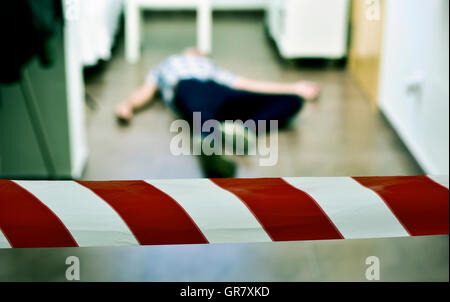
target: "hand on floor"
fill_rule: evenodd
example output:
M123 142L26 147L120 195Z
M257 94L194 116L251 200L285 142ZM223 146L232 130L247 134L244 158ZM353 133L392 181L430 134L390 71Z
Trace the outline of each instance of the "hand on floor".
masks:
M133 111L128 104L121 104L117 106L115 112L116 116L120 122L122 122L126 123L130 122L133 117Z
M297 95L301 96L303 98L307 101L313 101L317 100L320 94L321 90L321 88L319 84L313 82L305 81L300 81L294 84L294 89Z

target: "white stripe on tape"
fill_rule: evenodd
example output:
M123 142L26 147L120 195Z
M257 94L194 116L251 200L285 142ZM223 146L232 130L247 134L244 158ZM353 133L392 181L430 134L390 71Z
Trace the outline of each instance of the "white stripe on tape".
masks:
M75 239L79 246L107 246L138 245L138 243L130 230L117 213L104 201L94 193L88 189L75 182L69 181L54 181L50 182L38 181L16 181L16 183L31 193L56 214Z
M169 195L181 205L191 217L203 233L210 243L239 242L271 242L270 238L254 216L241 200L231 193L220 188L208 179L195 179L191 180L187 179L185 180L152 180L146 181L150 184Z
M374 192L364 187L351 178L283 178L291 185L309 194L319 205L333 222L345 238L368 238L410 236L404 228L382 199Z
M0 228L0 248L11 248L11 246L9 242L5 236L2 232Z
M442 176L432 175L428 176L428 177L437 183L449 189L449 178L448 174L447 176L440 175Z

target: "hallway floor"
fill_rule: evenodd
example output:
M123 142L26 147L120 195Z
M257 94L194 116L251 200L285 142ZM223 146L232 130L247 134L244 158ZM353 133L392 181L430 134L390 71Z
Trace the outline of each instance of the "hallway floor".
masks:
M294 128L279 133L279 161L274 167L259 167L251 157L239 162L238 177L293 176L415 175L423 173L387 122L363 94L345 69L329 64L316 64L285 61L279 58L274 47L264 31L262 16L257 14L242 14L220 13L214 17L213 52L212 56L217 64L239 74L257 79L280 81L295 81L306 79L319 82L324 88L319 102L307 105L296 120ZM117 124L113 114L114 107L128 96L143 80L149 69L167 56L175 53L190 45L195 45L195 19L192 13L150 13L146 15L143 33L143 53L141 61L133 66L125 61L123 51L123 38L119 38L113 59L86 77L86 92L97 102L97 108L88 110L89 161L83 178L93 180L118 179L173 178L189 178L202 177L198 161L194 156L172 156L169 150L170 141L174 135L170 133L169 126L176 116L160 102L137 114L132 123L127 128Z

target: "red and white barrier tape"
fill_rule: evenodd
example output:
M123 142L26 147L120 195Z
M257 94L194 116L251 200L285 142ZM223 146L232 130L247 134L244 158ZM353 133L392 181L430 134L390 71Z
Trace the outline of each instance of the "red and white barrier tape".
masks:
M0 180L0 247L54 247L189 244L239 242L259 242L393 237L449 234L449 177L413 176L409 177L301 178L150 180L146 181L20 181Z

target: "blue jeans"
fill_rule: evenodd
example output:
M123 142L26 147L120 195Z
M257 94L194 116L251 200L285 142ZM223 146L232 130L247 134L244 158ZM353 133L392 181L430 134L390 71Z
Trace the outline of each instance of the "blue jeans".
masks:
M241 121L254 120L257 126L258 121L265 121L268 126L270 120L277 120L279 128L285 127L289 122L301 109L304 103L304 99L297 95L279 94L268 94L256 93L238 90L219 84L213 81L203 81L192 79L180 81L177 87L176 94L174 101L175 108L182 117L192 124L193 112L200 112L202 125L206 121L212 119L220 121L231 120L243 120Z

